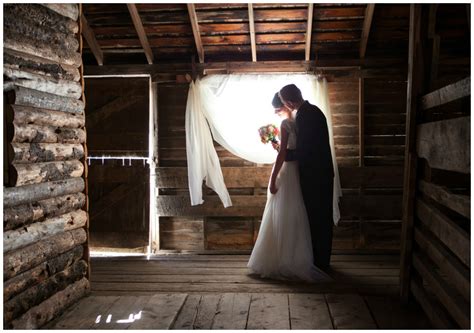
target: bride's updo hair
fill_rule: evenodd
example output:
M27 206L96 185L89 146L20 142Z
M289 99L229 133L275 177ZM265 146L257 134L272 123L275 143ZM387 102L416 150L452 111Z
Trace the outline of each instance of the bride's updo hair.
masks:
M278 91L274 96L272 101L272 105L275 109L279 109L283 107L284 105L279 96L279 95Z

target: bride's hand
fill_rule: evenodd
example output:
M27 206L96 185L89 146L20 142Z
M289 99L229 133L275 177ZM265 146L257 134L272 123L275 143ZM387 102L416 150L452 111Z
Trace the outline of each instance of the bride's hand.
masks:
M271 143L273 148L278 152L280 151L280 147L279 143L275 143L273 142Z
M270 185L270 191L272 194L276 194L278 190L278 188L277 188L275 183L272 182Z

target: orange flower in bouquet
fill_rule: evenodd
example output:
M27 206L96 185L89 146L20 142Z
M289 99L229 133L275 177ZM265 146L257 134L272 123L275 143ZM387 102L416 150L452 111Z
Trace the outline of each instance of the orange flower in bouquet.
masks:
M271 142L275 144L279 143L277 139L278 133L279 135L279 128L272 124L268 124L268 125L260 127L258 131L259 131L261 142L265 144L269 142Z

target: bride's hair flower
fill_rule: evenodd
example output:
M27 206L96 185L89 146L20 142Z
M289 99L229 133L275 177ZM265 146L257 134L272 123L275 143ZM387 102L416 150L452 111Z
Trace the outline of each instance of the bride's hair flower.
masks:
M265 144L269 142L278 143L277 137L279 133L279 128L272 124L268 124L268 125L260 127L258 131L261 139L261 142Z

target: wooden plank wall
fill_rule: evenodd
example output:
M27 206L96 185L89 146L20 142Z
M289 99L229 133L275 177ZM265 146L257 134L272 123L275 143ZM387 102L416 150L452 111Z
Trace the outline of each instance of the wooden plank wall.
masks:
M125 248L143 252L148 243L149 223L149 166L142 160L133 160L125 158L112 160L90 160L89 171L90 223L90 246L95 251L112 251ZM85 92L88 98L86 110L86 119L88 134L88 148L89 156L99 157L104 156L123 156L148 157L149 79L144 77L85 78Z
M414 67L409 84L415 87L408 95L415 101L411 105L411 112L416 123L407 135L414 140L411 162L406 165L405 172L412 182L406 182L405 191L407 199L404 203L406 214L403 221L402 246L401 292L403 299L411 295L420 303L435 328L470 328L470 232L471 228L470 209L470 66L466 58L469 54L468 45L469 30L467 16L461 16L467 9L456 5L412 5L412 20L411 39L419 42L419 50L413 49L410 55L413 63L424 63L423 67ZM454 35L440 29L446 26L446 21L458 23ZM437 28L427 32L416 28L419 23ZM453 71L449 71L449 64L455 64ZM445 45L442 39L451 36ZM440 35L432 32L442 32Z
M397 101L406 91L405 82L382 82L394 90L378 98L380 80L366 80L367 131L363 137L369 146L364 156L367 166L360 166L359 145L359 80L352 78L333 78L329 84L329 89L336 153L343 191L343 197L340 204L342 219L335 230L333 248L337 250L364 250L373 251L398 250L400 237L403 147L404 133L404 104ZM236 157L215 143L225 180L234 204L232 208L225 209L212 191L204 187L205 205L190 207L187 178L184 121L188 84L160 84L159 89L159 166L158 170L160 250L173 250L250 252L256 239L266 198L266 189L272 166L259 166ZM391 129L390 133L383 132L385 124ZM385 113L390 111L394 116L385 117ZM387 110L388 103L392 107Z
M89 292L88 255L87 241L88 233L87 195L84 191L87 168L84 162L86 151L86 142L82 72L80 28L78 21L80 7L74 4L5 4L4 9L4 102L4 119L6 134L4 146L7 152L4 162L7 168L4 172L4 231L3 235L4 265L4 328L25 329L39 328Z

